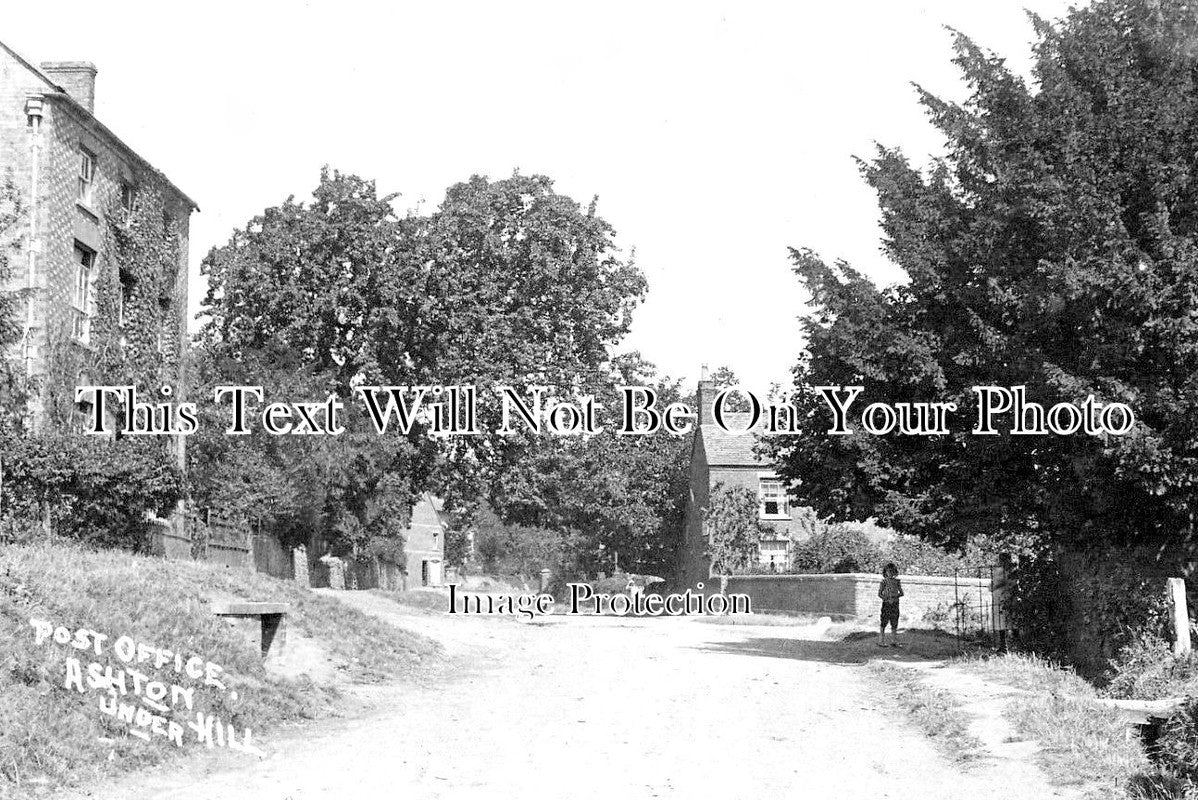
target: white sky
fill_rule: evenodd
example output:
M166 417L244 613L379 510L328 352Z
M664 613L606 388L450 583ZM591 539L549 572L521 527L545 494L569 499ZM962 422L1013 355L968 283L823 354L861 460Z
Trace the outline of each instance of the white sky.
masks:
M454 3L450 2L107 2L14 4L4 9L0 38L31 60L90 60L98 66L96 115L201 205L192 222L192 309L204 295L197 268L204 254L255 214L292 194L307 198L324 164L377 180L381 192L402 191L402 207L436 206L450 184L478 173L501 179L515 170L552 176L558 189L584 204L598 194L600 210L649 278L649 293L623 349L638 349L672 376L696 380L701 363L733 366L747 387L765 392L771 381L784 380L801 347L796 319L805 301L787 257L787 247L810 247L828 259L845 258L881 283L901 277L879 252L875 198L860 178L852 156L870 156L875 141L901 147L920 164L941 145L917 105L912 80L943 96L962 98L945 24L960 29L1026 74L1032 33L1023 8L1056 19L1069 5L1062 0L783 2Z

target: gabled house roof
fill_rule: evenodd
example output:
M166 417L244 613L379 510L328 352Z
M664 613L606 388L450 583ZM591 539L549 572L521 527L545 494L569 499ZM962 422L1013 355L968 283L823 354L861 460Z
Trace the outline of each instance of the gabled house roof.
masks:
M47 98L56 102L64 102L90 126L147 171L157 176L186 203L195 211L199 211L199 205L168 179L162 172L141 156L94 116L94 114L78 102L64 89L58 85L39 68L30 62L2 41L0 47L47 86Z
M701 439L708 466L730 466L768 468L768 463L763 461L754 454L753 450L757 442L757 437L752 432L735 436L714 423L698 426L698 435ZM724 419L728 427L734 430L743 429L748 422L750 414L746 413L724 413Z

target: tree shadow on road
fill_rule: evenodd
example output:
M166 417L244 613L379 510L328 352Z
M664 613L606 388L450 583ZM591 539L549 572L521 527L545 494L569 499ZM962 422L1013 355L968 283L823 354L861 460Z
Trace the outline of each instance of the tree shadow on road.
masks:
M711 642L696 649L711 653L744 655L841 664L863 664L875 660L910 662L940 661L977 649L967 642L962 645L954 635L939 631L917 630L901 633L899 637L900 647L878 647L876 633L857 632L838 640L825 640L747 636L739 641Z

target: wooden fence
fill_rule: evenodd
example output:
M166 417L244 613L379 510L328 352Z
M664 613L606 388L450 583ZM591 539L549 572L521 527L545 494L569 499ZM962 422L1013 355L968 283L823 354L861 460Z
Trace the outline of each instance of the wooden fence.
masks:
M196 553L197 557L232 568L252 570L254 566L254 561L251 530L249 526L236 519L209 512L202 520L199 515L190 515L189 520L189 530L194 544L199 546L200 552Z
M295 571L292 553L271 534L253 531L249 524L239 519L214 512L197 513L193 512L181 523L172 524L165 520L156 520L151 534L151 553L165 558L202 560L232 568L258 572L282 579L294 579Z
M151 554L169 559L192 559L192 542L189 534L185 531L179 531L167 520L156 519L151 522L150 550Z
M151 536L151 553L164 558L202 560L232 568L253 571L286 580L296 580L297 557L308 570L308 575L299 577L313 587L328 587L330 583L329 566L321 561L309 564L303 547L294 551L286 547L273 535L259 531L255 532L250 524L242 520L213 511L190 513L182 524L156 520ZM407 578L401 567L391 561L373 555L344 560L344 588L402 590L407 588Z
M284 547L274 535L258 532L252 535L252 549L254 566L257 572L269 575L276 578L291 580L295 579L295 566L292 551Z

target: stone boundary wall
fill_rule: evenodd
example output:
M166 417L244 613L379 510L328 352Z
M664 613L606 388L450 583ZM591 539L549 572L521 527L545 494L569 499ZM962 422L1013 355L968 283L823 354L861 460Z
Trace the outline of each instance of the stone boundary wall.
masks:
M726 592L748 594L755 612L776 612L824 615L874 624L878 622L881 602L876 595L882 578L878 575L861 573L836 574L758 575L727 577ZM935 622L951 628L954 624L953 605L959 602L963 603L971 628L990 628L990 581L985 578L900 575L904 594L901 604L901 619L910 622ZM720 579L712 576L710 586L718 590Z

